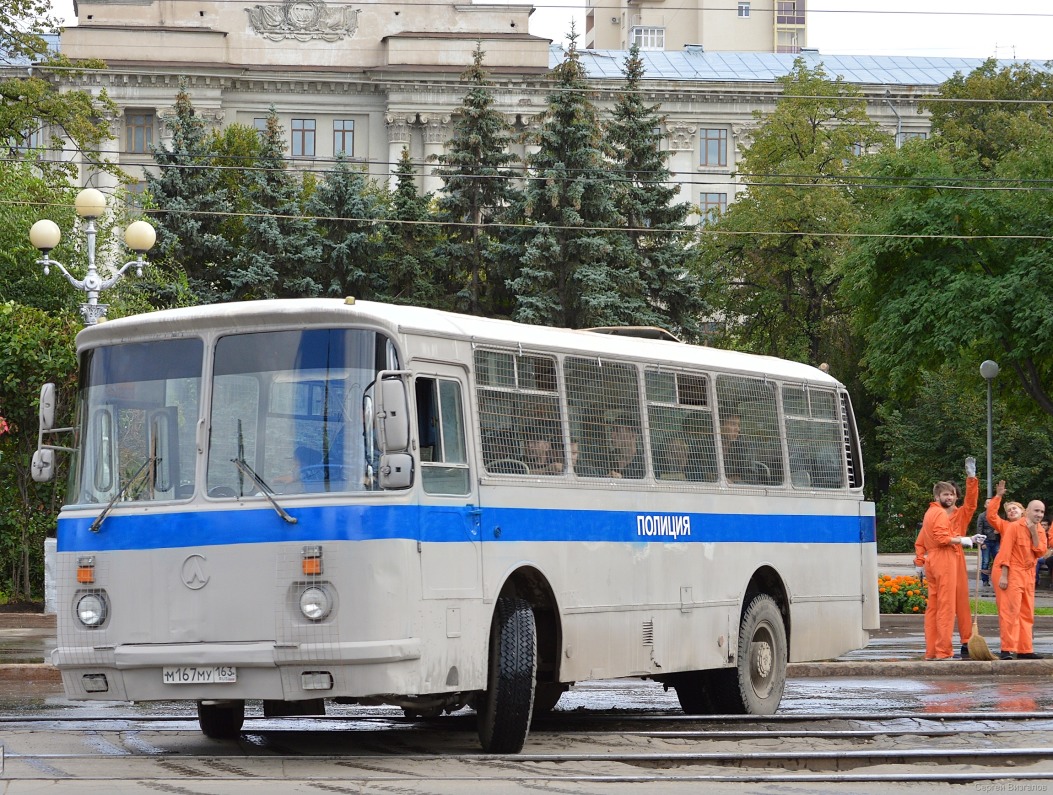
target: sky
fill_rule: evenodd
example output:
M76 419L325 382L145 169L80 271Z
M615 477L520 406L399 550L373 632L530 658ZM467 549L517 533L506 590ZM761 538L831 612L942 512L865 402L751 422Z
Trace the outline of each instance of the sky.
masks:
M808 46L826 54L859 55L919 55L980 58L989 57L1026 59L1041 63L1053 59L1053 0L806 0ZM573 18L580 34L579 43L584 44L585 0L534 0L523 3L536 7L530 22L530 33L563 43ZM72 0L53 0L56 15L73 22ZM368 7L370 0L327 0L331 3ZM598 9L606 0L592 0ZM737 0L725 0L732 9ZM670 4L689 0L665 0Z

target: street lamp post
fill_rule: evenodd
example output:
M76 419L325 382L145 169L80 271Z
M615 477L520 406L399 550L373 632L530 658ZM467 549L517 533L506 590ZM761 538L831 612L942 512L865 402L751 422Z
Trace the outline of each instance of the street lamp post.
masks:
M144 255L154 244L156 237L153 227L145 221L135 221L128 226L125 232L125 244L137 255L137 259L126 263L109 278L103 279L96 270L95 261L96 231L95 220L106 211L106 198L101 192L93 188L86 188L77 195L75 202L76 211L86 222L88 268L83 280L78 280L60 263L49 257L49 252L59 244L62 235L58 225L52 221L44 219L34 223L30 231L30 241L44 255L37 263L42 265L45 275L49 274L51 265L57 267L73 287L86 293L87 301L79 306L85 325L93 325L105 319L108 306L98 302L100 292L113 286L123 277L129 268L135 267L138 276L142 276L142 269L145 264Z
M992 474L993 462L992 397L992 381L998 374L1000 369L997 363L991 360L986 360L980 364L980 372L987 385L987 414L986 418L987 424L987 494L989 499L993 494L993 478Z

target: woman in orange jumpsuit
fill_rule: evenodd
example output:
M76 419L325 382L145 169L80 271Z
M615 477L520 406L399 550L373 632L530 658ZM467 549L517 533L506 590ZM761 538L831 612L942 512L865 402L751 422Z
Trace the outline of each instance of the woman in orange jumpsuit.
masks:
M971 635L968 587L963 548L973 546L974 538L966 534L976 508L978 497L978 481L975 475L975 459L967 459L966 497L962 507L955 508L959 492L953 483L936 482L933 491L934 500L928 508L915 544L915 566L924 568L924 575L929 587L925 619L926 660L940 660L953 659L953 637L954 621L957 616L959 634L964 650Z
M993 564L992 578L996 578L995 597L998 610L1000 629L1001 659L1012 659L1014 652L1017 659L1039 659L1033 648L1035 568L1036 562L1047 550L1047 537L1041 522L1045 512L1045 505L1039 500L1032 500L1025 511L1019 503L1007 503L1006 509L1007 520L1001 519L997 514L1005 488L1005 480L997 484L995 496L988 502L986 513L988 522L1000 532L1002 539L1001 546Z

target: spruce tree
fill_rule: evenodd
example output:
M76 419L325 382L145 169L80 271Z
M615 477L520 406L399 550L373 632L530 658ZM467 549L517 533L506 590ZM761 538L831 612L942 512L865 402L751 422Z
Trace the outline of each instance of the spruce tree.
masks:
M513 294L514 318L523 322L574 327L635 323L647 307L638 273L632 270L625 233L610 229L625 226L615 201L598 112L588 96L591 90L576 47L576 34L572 31L567 55L551 74L555 83L535 141L539 149L527 158L528 176L522 199L513 210L512 219L523 228L515 234L508 249L513 270L507 283Z
M441 300L436 278L438 256L437 251L441 244L441 235L430 210L431 194L421 195L417 189L415 169L407 148L402 148L400 159L393 172L396 179L395 188L391 195L387 219L382 228L382 271L387 275L382 299L397 303L446 308L451 308Z
M361 169L351 166L341 152L333 170L327 174L307 201L307 212L313 216L320 237L321 255L314 277L321 287L323 293L332 296L352 296L371 299L386 293L386 278L378 264L380 260L380 233L378 221L383 215L383 206L378 187L367 179Z
M300 187L288 171L284 156L284 134L272 107L263 135L261 155L255 167L244 174L250 214L245 218L245 234L230 273L231 298L237 300L266 298L314 296L322 293L322 287L314 277L318 272L321 249L319 238L311 222L303 216Z
M443 179L443 188L436 201L438 218L447 224L441 258L446 293L453 293L457 307L474 314L492 315L498 312L499 297L504 291L502 282L491 270L496 255L492 222L509 206L515 194L514 180L517 175L510 167L518 159L508 151L511 140L510 130L503 116L494 106L495 102L487 72L483 68L483 51L477 45L472 64L462 75L462 79L469 87L454 122L454 134L438 159L442 166L435 171Z
M688 266L688 250L694 230L686 221L692 210L690 203L674 201L681 188L671 182L667 153L660 148L664 118L659 113L659 105L645 105L642 83L645 71L638 46L634 45L624 63L625 86L612 109L613 120L607 126L607 136L620 169L616 192L617 207L625 220L633 265L644 287L649 311L639 317L641 323L659 325L691 339L700 335L700 317L704 309L699 282Z
M233 245L223 236L222 223L229 206L229 198L220 180L220 172L214 166L211 140L194 108L184 82L176 96L176 118L171 123L172 138L170 146L161 145L154 148L153 157L159 169L156 175L148 171L146 175L147 189L156 210L153 218L158 240L153 259L161 264L185 272L188 286L202 301L217 300L213 287L217 280L223 281L234 254Z

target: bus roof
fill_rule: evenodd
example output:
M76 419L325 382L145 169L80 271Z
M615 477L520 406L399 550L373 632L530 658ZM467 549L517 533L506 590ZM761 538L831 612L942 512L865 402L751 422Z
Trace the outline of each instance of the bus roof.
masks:
M805 381L837 385L839 381L816 367L788 360L672 341L524 324L412 306L325 298L307 298L246 301L164 310L110 320L84 329L77 336L78 349L156 337L219 331L256 331L279 325L304 328L332 323L346 325L364 322L389 330L393 335L419 335L463 340L481 344L555 350L590 355L633 359L765 375L795 381Z

